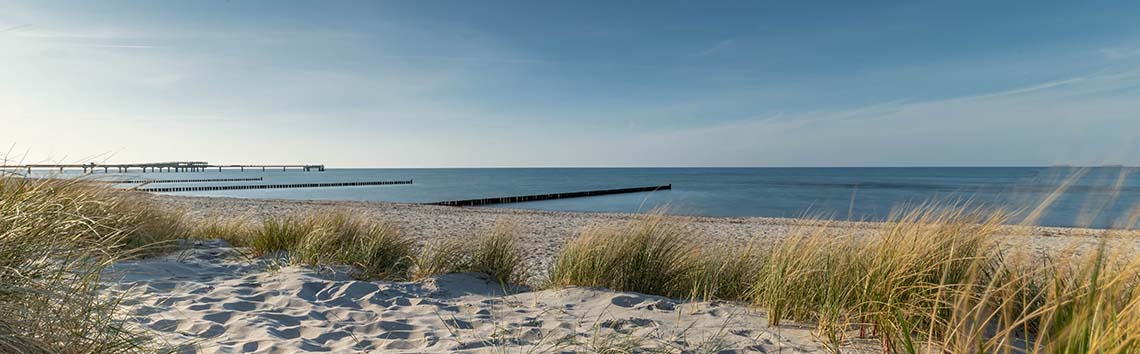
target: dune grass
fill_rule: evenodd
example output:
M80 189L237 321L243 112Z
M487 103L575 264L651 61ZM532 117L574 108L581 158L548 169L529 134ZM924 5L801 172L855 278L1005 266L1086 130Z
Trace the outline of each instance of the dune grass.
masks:
M470 247L468 264L464 271L482 273L487 275L501 283L518 283L524 281L523 259L518 234L518 225L510 221L500 221L493 227L475 238Z
M393 225L381 222L367 221L353 217L345 212L342 211L310 217L302 228L307 230L293 245L290 254L293 259L305 264L320 265L352 265L356 276L366 279L379 279L402 280L407 278L411 262L414 241L400 233Z
M784 239L767 244L739 247L695 244L683 223L656 214L628 224L590 229L571 242L559 254L550 273L551 286L588 286L702 300L716 299L745 301L766 310L772 327L789 320L814 324L820 340L835 353L855 338L878 341L885 352L909 353L930 352L978 353L1019 351L1031 353L1128 353L1140 351L1140 259L1124 251L1113 253L1107 248L1108 233L1094 253L1078 257L1072 252L1048 256L1043 260L1001 248L997 234L1012 216L1000 210L960 205L920 205L898 213L880 227L859 235L826 221L797 230Z
M416 241L402 234L393 224L363 219L347 211L339 210L304 216L290 215L266 218L260 224L249 228L243 219L215 221L207 224L195 234L201 237L217 237L227 239L236 246L248 247L254 256L274 255L287 257L293 264L324 265L352 265L355 276L364 279L404 280L423 278L439 274L466 272L483 273L502 283L520 283L525 279L516 223L498 222L494 227L471 236L426 243L415 252Z
M254 255L262 256L282 252L287 252L294 249L300 241L310 230L308 221L301 217L295 216L278 216L264 219L259 226L254 228L248 235L248 237L238 243L249 247Z
M690 275L698 266L698 258L692 243L693 238L685 230L684 225L670 220L662 215L652 215L627 224L591 228L565 246L554 262L549 281L552 286L567 286L571 285L608 288L621 291L631 291L675 297L689 296L694 292L693 286L686 281L695 278Z
M232 245L240 247L248 246L244 243L251 239L251 233L254 232L253 224L249 217L230 217L216 215L199 219L187 233L190 238L199 239L221 239L229 241Z
M167 249L182 232L178 214L154 209L130 194L77 181L35 180L0 178L0 352L33 353L112 353L151 352L145 337L126 323L117 319L115 299L101 298L98 293L101 274L108 265L119 259L157 253Z
M526 273L523 267L523 257L518 234L518 224L511 221L500 221L490 228L467 238L453 238L432 242L424 245L415 260L413 279L419 279L440 274L467 272L484 273L502 284L526 282Z
M414 259L414 266L412 272L412 279L416 280L442 274L456 273L463 272L466 267L464 263L466 254L467 242L458 238L431 241L423 245Z
M254 255L284 254L295 264L322 265L345 265L352 266L353 275L362 279L404 280L408 278L412 261L414 241L404 235L391 224L359 218L345 211L334 211L306 216L288 216L267 218L257 227L231 242L238 245L249 247ZM229 236L233 234L233 227L227 226Z
M753 303L768 310L770 325L777 325L786 319L817 324L820 335L828 342L836 345L845 340L849 329L858 328L864 333L874 333L886 348L902 347L920 327L929 338L947 333L952 308L946 305L959 293L974 291L993 274L993 266L998 255L994 235L1004 220L1003 213L965 207L952 208L924 207L899 214L880 230L861 238L829 232L830 228L815 228L773 245L768 250L759 275L751 287L750 296Z

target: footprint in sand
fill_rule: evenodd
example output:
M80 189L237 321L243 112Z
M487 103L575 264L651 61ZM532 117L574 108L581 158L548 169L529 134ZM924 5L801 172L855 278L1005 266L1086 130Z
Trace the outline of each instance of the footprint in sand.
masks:
M147 326L153 330L163 332L172 332L176 330L180 322L180 321L168 319L164 319L153 322Z
M236 301L238 302L223 303L222 307L227 310L242 311L251 311L257 309L257 304L252 302L246 301Z
M234 312L232 311L226 311L222 312L218 312L205 315L201 316L203 320L214 322L220 324L224 324L230 320L233 316Z
M186 335L195 337L208 338L213 338L224 334L226 330L225 327L215 324L196 323L192 325L184 331Z
M307 317L299 316L294 316L285 314L277 313L264 313L257 316L260 318L265 319L278 325L285 326L297 326Z
M268 333L273 336L282 339L294 339L300 337L300 329L299 324L298 326L294 326L275 328L269 328Z

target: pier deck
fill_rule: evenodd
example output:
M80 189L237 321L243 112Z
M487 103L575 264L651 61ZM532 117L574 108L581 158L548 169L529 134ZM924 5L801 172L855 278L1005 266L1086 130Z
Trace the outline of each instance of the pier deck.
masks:
M234 182L257 181L262 181L264 177L258 177L254 178L229 178L207 179L145 179L123 180L102 180L98 182L114 184L137 184L168 183L199 183L222 182Z
M318 164L311 165L299 164L212 164L202 161L174 161L172 162L134 163L122 164L99 164L95 163L81 164L33 164L11 165L0 165L0 170L25 170L29 174L34 170L57 170L62 173L66 169L81 169L85 173L91 173L101 169L105 173L109 173L113 170L119 173L124 173L138 170L143 173L152 172L201 172L216 169L220 172L224 169L237 169L243 171L247 168L263 171L280 168L283 172L292 169L303 171L325 171L325 166Z
M265 189L302 188L337 187L362 186L399 185L412 184L413 180L401 180L399 181L379 181L357 182L304 183L288 184L263 184L241 185L209 186L158 187L142 188L136 188L137 191L152 192L184 192L207 191L238 190Z

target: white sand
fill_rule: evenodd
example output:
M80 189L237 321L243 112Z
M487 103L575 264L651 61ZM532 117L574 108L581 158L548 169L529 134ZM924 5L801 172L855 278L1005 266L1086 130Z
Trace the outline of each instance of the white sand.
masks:
M352 281L344 270L285 266L271 259L247 259L221 241L205 241L180 254L154 259L119 263L106 275L110 293L122 295L127 313L139 324L158 333L163 340L191 352L214 353L255 352L273 353L322 352L593 352L600 347L621 347L624 342L645 349L662 349L672 352L825 352L808 327L791 324L768 328L765 313L736 303L686 303L642 294L575 288L509 294L499 285L473 274L448 275L411 283ZM310 213L338 209L397 224L408 235L422 241L470 235L506 218L518 222L531 273L543 273L559 249L587 226L631 220L631 214L557 212L480 208L461 208L374 202L333 202L154 196L154 201L189 212L190 220L242 216L255 219L278 215ZM777 218L691 218L686 226L705 242L729 243L755 239L762 241L778 240L809 221ZM1007 247L1036 251L1088 248L1099 242L1101 232L1085 228L1011 228L1004 238ZM856 233L875 229L876 223L840 223L831 225ZM1140 238L1126 237L1115 240L1113 247L1140 250ZM876 352L873 344L859 343L864 352Z
M292 266L278 267L272 259L249 259L221 240L198 242L182 253L154 259L118 263L106 275L110 293L122 296L125 311L135 323L151 330L172 346L181 346L184 352L214 353L375 352L592 352L601 347L621 348L628 345L645 349L694 350L701 352L768 352L797 353L823 352L808 328L789 325L771 328L762 312L732 303L680 303L671 299L634 293L578 288L504 294L507 289L476 274L452 274L409 283L357 281L346 277L343 269L320 269Z

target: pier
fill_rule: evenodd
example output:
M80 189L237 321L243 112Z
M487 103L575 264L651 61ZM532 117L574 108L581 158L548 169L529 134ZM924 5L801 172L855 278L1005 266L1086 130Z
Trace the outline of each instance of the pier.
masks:
M501 197L474 199L436 202L427 204L432 205L455 206L476 206L496 204L514 203L534 201L585 197L618 194L646 192L650 192L664 190L671 190L671 184L655 186L626 188L559 193L532 195Z
M116 184L162 183L193 183L216 182L228 182L251 181L262 181L264 177L258 177L256 178L229 178L207 179L166 179L144 180L105 180L100 182Z
M184 192L207 191L240 190L265 189L304 188L336 187L359 186L401 185L408 184L412 184L413 180L404 180L400 181L381 181L359 182L341 182L319 183L278 184L237 185L215 186L200 186L166 187L136 188L137 191L152 192Z
M312 171L325 171L325 165L283 164L274 165L256 164L241 164L219 165L201 161L175 161L171 162L136 163L128 164L98 164L93 162L86 164L35 164L13 165L0 165L0 169L26 170L29 175L34 169L58 170L61 174L65 169L82 169L83 173L92 173L101 168L105 174L113 171L120 173L125 173L137 170L142 173L153 172L197 172L210 171L215 169L220 172L224 169L236 169L244 172L247 168L254 170L280 169L285 172L291 169L307 172Z

